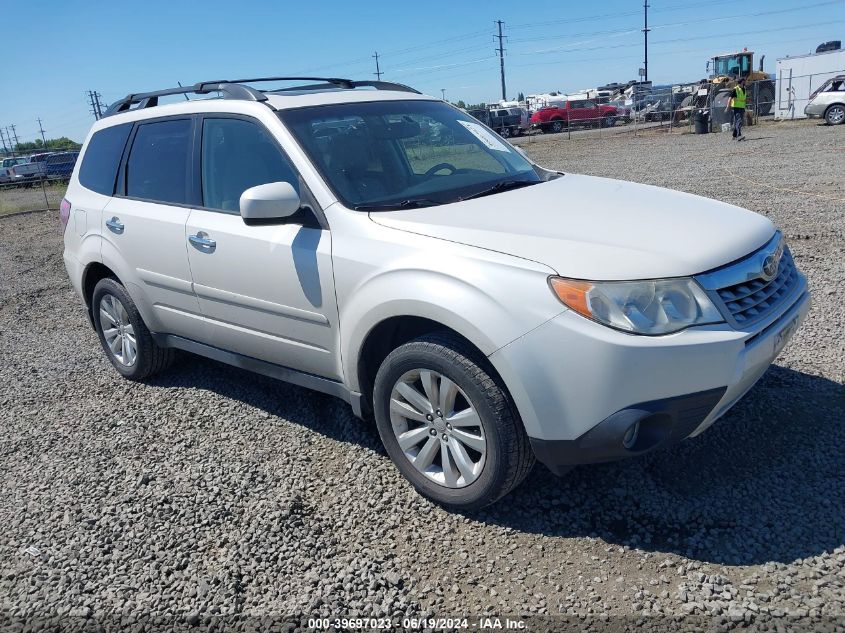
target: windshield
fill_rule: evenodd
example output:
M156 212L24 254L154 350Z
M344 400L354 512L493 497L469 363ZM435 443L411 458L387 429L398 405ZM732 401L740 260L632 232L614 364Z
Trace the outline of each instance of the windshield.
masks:
M540 178L530 163L497 135L463 112L438 101L411 100L340 104L288 110L279 114L340 200L349 208L364 210L392 209L441 204L539 182Z
M715 58L715 69L714 71L717 76L746 76L749 71L749 55L735 55L731 56Z

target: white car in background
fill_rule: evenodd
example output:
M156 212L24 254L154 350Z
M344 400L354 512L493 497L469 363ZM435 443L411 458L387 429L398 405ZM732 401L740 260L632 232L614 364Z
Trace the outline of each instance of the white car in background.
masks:
M804 113L810 117L822 117L830 125L839 125L845 122L845 75L840 75L827 81L811 95L809 102L805 108Z
M112 366L127 379L142 380L166 368L178 348L344 398L358 416L374 420L389 457L420 493L452 509L474 510L506 495L525 478L537 458L558 474L574 466L639 455L701 433L740 399L764 373L808 313L811 298L782 235L767 217L724 203L667 189L543 169L475 119L448 104L397 84L330 79L263 91L252 86L267 79L209 83L130 96L115 103L89 134L61 205L66 269ZM190 92L225 96L158 105L160 98Z
M24 157L9 157L3 159L0 163L0 184L13 182L12 172L12 168L18 165L28 162L28 158Z

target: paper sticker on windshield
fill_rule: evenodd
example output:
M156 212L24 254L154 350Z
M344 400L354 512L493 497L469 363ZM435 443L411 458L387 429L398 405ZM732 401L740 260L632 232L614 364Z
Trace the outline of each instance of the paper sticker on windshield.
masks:
M480 124L467 121L459 120L458 122L471 133L488 148L493 150L507 152L509 151L508 147L494 134Z

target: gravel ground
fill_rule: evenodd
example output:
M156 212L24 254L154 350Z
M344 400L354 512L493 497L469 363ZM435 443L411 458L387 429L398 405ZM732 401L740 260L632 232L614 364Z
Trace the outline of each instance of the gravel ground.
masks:
M723 135L626 136L568 141L550 136L517 141L546 166L668 186L737 203L768 215L783 228L814 293L815 307L807 322L761 382L720 422L698 438L634 461L579 468L560 480L538 466L523 486L498 505L473 516L450 514L420 498L398 475L380 447L375 429L357 420L341 401L186 355L170 371L145 385L122 380L105 359L66 277L53 213L0 218L0 525L0 613L5 620L59 616L76 624L149 614L188 625L212 622L215 616L392 615L570 614L611 618L595 622L635 623L633 616L690 629L779 622L817 630L845 630L845 374L843 233L845 130L806 123L749 128L747 142L735 145Z

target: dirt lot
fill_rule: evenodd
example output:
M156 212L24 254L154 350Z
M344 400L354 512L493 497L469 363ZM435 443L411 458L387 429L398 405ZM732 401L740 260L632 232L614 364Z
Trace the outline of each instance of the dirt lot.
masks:
M220 616L383 615L575 614L634 624L632 614L671 628L727 627L776 622L808 630L841 630L845 622L845 245L845 129L802 123L748 128L748 141L737 145L724 135L582 137L568 141L550 136L517 140L545 166L672 187L749 207L772 218L785 232L814 293L815 306L807 322L761 382L725 418L697 439L633 461L579 468L560 480L538 466L523 486L502 503L474 516L451 515L421 499L398 475L381 448L375 429L355 419L340 401L204 360L185 356L171 371L144 385L121 380L104 358L64 272L55 213L0 218L0 526L0 612L6 619L57 616L76 623L153 613L170 622L197 624ZM534 630L547 630L553 622L534 619Z

